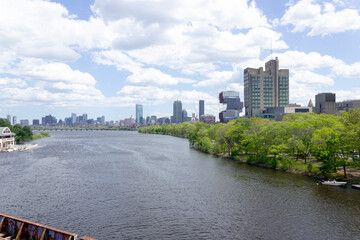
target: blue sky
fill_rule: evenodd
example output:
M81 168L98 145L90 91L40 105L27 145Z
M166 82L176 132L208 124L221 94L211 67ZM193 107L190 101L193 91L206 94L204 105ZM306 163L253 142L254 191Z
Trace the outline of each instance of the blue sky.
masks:
M173 100L181 100L188 113L198 112L198 99L205 99L205 112L217 115L219 108L216 94L225 90L237 90L243 100L243 70L247 67L261 67L272 57L279 57L280 68L288 68L290 72L290 102L304 105L319 92L333 92L337 94L337 100L360 99L360 0L279 0L275 1L261 0L229 0L225 1L187 0L172 1L164 0L83 0L79 1L67 0L46 1L36 0L1 0L0 6L0 118L15 114L18 119L38 119L49 113L61 120L73 112L79 114L88 113L90 119L105 115L107 120L119 120L135 115L135 104L144 104L144 115L171 116Z

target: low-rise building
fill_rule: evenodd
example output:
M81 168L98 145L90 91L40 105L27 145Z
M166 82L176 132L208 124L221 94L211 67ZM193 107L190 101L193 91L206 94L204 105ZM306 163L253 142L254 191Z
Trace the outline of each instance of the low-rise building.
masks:
M360 108L360 99L356 99L358 100L347 100L340 102L336 102L336 111L348 111L350 109Z
M290 105L291 106L281 107L270 107L263 111L263 113L261 114L256 115L256 117L260 117L265 119L269 119L279 121L281 121L285 115L293 113L302 113L313 112L313 108L311 107L292 106Z
M0 149L2 149L12 147L15 145L15 138L16 134L11 132L9 128L7 127L0 127Z
M336 108L336 94L334 93L320 93L315 96L315 104L316 112L319 114L323 113L326 114L335 114Z
M215 124L216 120L214 115L209 114L205 114L201 116L200 117L200 121L208 124Z

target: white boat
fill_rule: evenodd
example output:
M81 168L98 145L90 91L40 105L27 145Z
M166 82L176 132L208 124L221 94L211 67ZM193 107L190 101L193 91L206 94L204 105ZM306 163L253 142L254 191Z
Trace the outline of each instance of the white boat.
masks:
M344 186L348 183L346 182L338 182L335 180L331 180L333 181L325 181L321 182L322 185L335 186Z
M354 184L351 186L354 188L360 189L360 185Z

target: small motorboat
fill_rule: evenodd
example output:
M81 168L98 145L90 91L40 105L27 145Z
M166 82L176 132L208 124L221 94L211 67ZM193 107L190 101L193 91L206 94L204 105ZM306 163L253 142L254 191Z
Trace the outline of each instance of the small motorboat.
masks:
M333 186L344 186L348 183L346 182L339 182L335 180L331 180L333 181L322 181L321 183L322 185Z
M358 184L353 184L352 187L355 188L360 189L360 185Z

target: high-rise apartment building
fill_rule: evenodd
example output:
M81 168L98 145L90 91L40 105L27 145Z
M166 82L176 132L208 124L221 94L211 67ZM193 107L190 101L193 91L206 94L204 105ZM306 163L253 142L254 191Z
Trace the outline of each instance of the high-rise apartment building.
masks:
M141 124L143 124L143 105L139 104L136 104L136 123Z
M240 117L239 115L242 110L243 106L243 102L240 101L239 92L233 91L224 91L219 94L219 99L220 103L224 106L226 106L226 109L220 112L219 115L220 122L225 123L229 121L234 119L238 119Z
M336 97L335 93L320 93L315 96L315 104L316 112L320 114L320 113L331 114L335 114L336 110Z
M182 122L182 105L181 101L177 100L178 101L174 101L173 106L173 122L171 123L175 123L177 124Z
M16 125L17 123L17 117L15 116L13 116L13 125Z
M204 100L199 100L199 118L203 115L205 114L204 109Z
M11 116L9 115L7 115L7 119L10 124L11 124Z
M275 60L270 60L265 63L265 70L261 67L257 69L253 68L246 68L244 71L244 92L245 114L246 117L253 117L257 115L262 113L266 108L271 107L286 107L289 103L289 69L279 69L279 61L276 56Z

